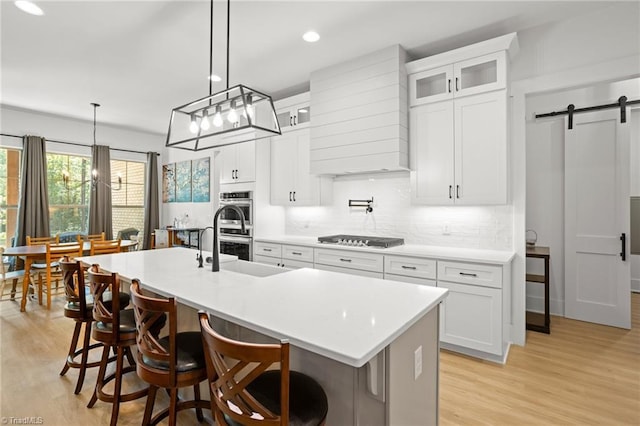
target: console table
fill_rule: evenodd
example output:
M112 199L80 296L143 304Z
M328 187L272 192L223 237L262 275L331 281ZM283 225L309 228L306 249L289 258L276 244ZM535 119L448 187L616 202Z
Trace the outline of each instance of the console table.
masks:
M531 258L542 259L544 263L544 275L526 273L526 282L540 283L544 285L544 314L526 311L526 329L550 334L549 290L549 274L550 252L549 247L535 246L531 247L527 245L526 252L526 257Z

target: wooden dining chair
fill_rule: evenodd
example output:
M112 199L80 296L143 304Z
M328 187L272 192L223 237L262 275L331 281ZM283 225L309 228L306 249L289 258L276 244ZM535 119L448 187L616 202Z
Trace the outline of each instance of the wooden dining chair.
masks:
M24 278L24 270L13 271L9 271L9 264L4 262L4 247L0 247L0 258L2 261L0 267L0 301L4 299L5 295L5 287L7 283L11 283L11 287L10 298L5 300L14 300L16 292L18 281Z
M94 325L92 329L92 336L94 340L101 342L104 346L95 388L87 407L92 408L98 400L111 403L112 407L110 426L116 426L118 419L120 403L137 399L146 396L148 392L148 386L125 394L122 393L123 376L127 373L136 371L135 362L130 347L136 344L136 327L133 309L120 310L120 279L118 273L107 273L100 271L99 265L95 264L89 268L88 272L91 294L93 301L93 313ZM112 349L116 356L116 367L114 372L107 375L107 365L110 361L110 353ZM108 393L105 387L113 381L112 393ZM125 356L129 364L126 368L124 363Z
M46 244L46 255L45 260L47 266L44 271L40 271L38 275L38 296L39 304L42 304L43 293L46 293L47 301L47 309L51 308L51 299L53 290L52 283L57 282L63 279L63 274L59 266L59 261L66 256L73 258L79 257L83 255L82 245L75 242L73 243Z
M155 424L169 416L169 426L175 426L178 411L195 408L197 420L203 421L202 408L210 409L210 402L201 399L199 384L207 379L207 374L200 332L177 332L177 304L175 298L153 298L142 294L139 281L134 278L129 289L134 310L137 332L137 375L150 385L142 425ZM165 388L170 396L169 406L152 417L156 395L158 388ZM193 387L195 399L186 401L178 399L178 388ZM168 320L169 326L168 335L159 339L156 331Z
M97 234L79 235L77 237L79 243L82 243L86 241L94 241L92 240L104 241L106 240L106 236L105 232L102 232Z
M96 255L104 254L119 253L121 250L121 239L115 240L90 240L91 245L90 254L91 256Z
M212 410L217 425L279 425L324 425L328 411L327 397L321 386L309 376L289 369L289 344L286 340L276 344L258 344L239 342L220 335L211 327L207 313L200 311L199 316L207 369ZM279 364L280 370L266 370L274 364Z

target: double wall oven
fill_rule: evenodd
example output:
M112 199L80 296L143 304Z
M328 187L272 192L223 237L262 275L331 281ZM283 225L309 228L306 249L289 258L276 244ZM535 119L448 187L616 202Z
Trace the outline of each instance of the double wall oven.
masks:
M220 206L229 205L235 205L243 212L245 219L245 231L243 232L241 228L241 219L235 210L230 209L226 209L222 211L218 219L219 227L219 236L220 252L225 254L236 255L239 259L251 261L253 253L253 195L251 191L240 191L238 192L224 192L220 193Z

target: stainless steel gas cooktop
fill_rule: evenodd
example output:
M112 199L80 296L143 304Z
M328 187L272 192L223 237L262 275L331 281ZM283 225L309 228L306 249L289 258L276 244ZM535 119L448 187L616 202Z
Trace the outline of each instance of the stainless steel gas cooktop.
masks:
M318 240L320 243L344 245L347 246L358 246L365 247L363 246L387 248L404 244L404 239L399 238L364 236L346 235L341 234L337 235L319 237Z

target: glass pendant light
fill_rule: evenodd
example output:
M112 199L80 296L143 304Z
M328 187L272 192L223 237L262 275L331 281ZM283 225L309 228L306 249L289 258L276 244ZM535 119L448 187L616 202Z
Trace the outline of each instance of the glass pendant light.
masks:
M191 120L189 128L190 132L195 134L196 133L198 132L199 127L197 121L196 115L195 114L191 114Z
M238 116L236 110L236 101L232 100L230 104L230 109L227 118L230 123L236 123L238 120Z
M208 110L204 110L202 120L201 118L200 128L205 131L209 130L210 126L210 123L208 117Z
M223 125L223 121L221 111L221 107L220 105L216 105L216 111L213 118L213 124L214 126L219 128L220 127Z

